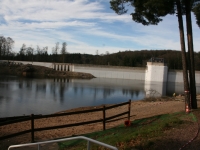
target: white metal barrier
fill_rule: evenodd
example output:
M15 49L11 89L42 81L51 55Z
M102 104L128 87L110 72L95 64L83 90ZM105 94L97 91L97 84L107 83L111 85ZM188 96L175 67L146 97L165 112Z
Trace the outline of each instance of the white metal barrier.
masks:
M33 143L21 144L17 145L13 145L8 148L8 150L15 148L30 146L38 145L36 146L38 146L38 150L40 150L40 145L42 144L46 144L58 142L68 141L71 140L82 139L87 141L87 150L90 150L90 142L97 144L110 149L115 150L119 150L115 147L110 145L94 140L93 139L82 136L78 136L76 137L67 138L61 139L48 141Z

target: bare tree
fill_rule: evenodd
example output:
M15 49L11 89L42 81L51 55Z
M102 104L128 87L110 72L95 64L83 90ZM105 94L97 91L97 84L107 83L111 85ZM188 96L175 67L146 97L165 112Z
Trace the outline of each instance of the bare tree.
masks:
M41 55L42 54L42 50L37 44L37 50L36 50L38 55Z
M44 46L46 47L43 47L42 52L42 54L47 54L48 52L48 46Z
M14 40L11 38L10 37L6 38L4 36L0 36L0 57L2 57L3 55L3 57L7 56L7 57L12 53L12 49L14 45Z
M20 49L19 55L20 54L21 55L25 55L26 53L26 45L24 43Z
M24 60L24 57L26 53L26 45L24 43L20 49L19 53L21 61L22 60Z
M65 59L65 55L67 52L67 43L65 42L63 42L62 45L61 53L62 57L62 61L64 64Z
M55 53L57 56L59 49L59 42L57 42L55 48Z
M30 60L31 58L33 63L33 59L34 47L33 49L30 45L29 47L27 47L26 51L26 55L30 57L29 58Z
M97 49L96 51L96 55L99 55L99 51Z
M55 47L52 47L52 54L55 54Z
M3 57L5 54L5 50L6 38L4 36L0 36L0 59L2 55Z
M56 44L55 47L52 48L53 60L55 63L57 60L57 56L59 49L59 42L56 42L58 43L54 43Z
M12 53L12 49L14 46L14 40L12 38L8 37L6 40L6 46L7 44L6 49L6 55L8 56Z

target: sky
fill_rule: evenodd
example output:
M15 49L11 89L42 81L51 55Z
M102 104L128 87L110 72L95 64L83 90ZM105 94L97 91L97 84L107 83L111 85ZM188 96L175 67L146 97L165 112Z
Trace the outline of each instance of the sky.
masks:
M169 15L163 18L163 21L159 23L159 25L144 26L133 21L130 14L131 10L126 14L122 15L117 15L114 11L110 9L110 0L0 0L0 36L11 37L15 42L13 49L14 52L18 53L23 44L33 47L36 50L37 45L41 48L48 46L48 53L51 54L56 42L59 42L61 47L63 42L67 42L67 52L70 53L93 54L93 55L97 54L115 53L121 51L132 50L130 51L141 50L158 50L163 49L180 50L180 42L178 25L178 21L176 15ZM194 46L194 51L199 52L200 50L200 29L196 24L194 15L192 13L192 18Z

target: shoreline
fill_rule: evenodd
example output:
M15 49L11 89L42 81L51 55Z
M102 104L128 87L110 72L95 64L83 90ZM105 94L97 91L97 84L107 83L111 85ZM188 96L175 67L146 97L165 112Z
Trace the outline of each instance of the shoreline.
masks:
M94 109L102 108L105 105L106 107L115 105L120 104L122 103L115 103L117 104L104 104L93 106L77 107L65 110L61 110L56 112L45 114L33 114L36 116L49 115L53 114L57 114L71 112L87 110ZM177 96L178 97L160 97L154 98L156 97L147 98L139 100L131 100L131 104L134 103L151 103L155 102L172 101L182 101L182 102L184 101L184 97L182 95L181 97ZM27 115L16 116L4 117L0 117L0 122L6 120L17 119L30 116L31 114ZM129 101L123 101L125 102L121 102L124 103ZM199 96L199 101L200 99L200 94Z
M171 97L167 101L166 98L162 99L158 99L154 101L149 100L145 101L131 101L131 112L130 119L131 121L163 114L168 114L183 111L185 111L185 104L183 100L172 99ZM103 131L103 126L102 122L100 123L96 123L78 126L68 127L70 128L65 128L50 130L38 132L35 133L35 141L42 141L60 138L73 136L80 135L97 131ZM45 127L61 125L77 123L81 122L85 122L102 118L102 112L92 112L88 113L72 115L50 118L46 118L35 120L35 128L41 128ZM18 123L2 126L0 127L1 133L0 131L0 136L2 136L30 129L30 121ZM25 134L20 136L19 136L0 141L0 146L5 147L5 149L10 145L27 143L31 142L31 138L30 134ZM127 105L111 109L106 111L106 117L108 117L127 111ZM110 122L106 123L106 129L112 128L119 125L124 124L124 120L126 120L127 115L120 117L124 117L123 118L114 122ZM76 109L66 110L66 112L74 111L86 109L90 109L92 107L81 107ZM198 106L200 102L198 99ZM62 113L62 111L56 113Z
M26 65L22 65L6 64L0 64L0 75L12 75L24 77L45 78L73 78L86 79L90 79L95 78L94 76L88 73L77 72L63 71L57 71L51 68L49 68L41 66L29 65L31 64Z
M140 100L133 100L131 101L131 105L133 104L142 103L140 104L145 103L151 103L153 104L155 102L160 103L170 101L175 101L184 102L184 96L177 96L175 97L155 97L147 98ZM43 114L35 114L35 116L49 115L53 114L57 114L71 112L87 110L94 109L102 108L104 105L103 103L102 105L92 106L78 107L65 110L61 110L53 113ZM4 117L0 117L0 122L2 121L14 119L17 119L30 116L31 114L27 115L16 116ZM114 105L120 104L122 103L118 103L114 104L105 104L106 107ZM200 100L200 95L198 95L197 98L197 100ZM123 101L125 102L121 102L124 103L129 101Z

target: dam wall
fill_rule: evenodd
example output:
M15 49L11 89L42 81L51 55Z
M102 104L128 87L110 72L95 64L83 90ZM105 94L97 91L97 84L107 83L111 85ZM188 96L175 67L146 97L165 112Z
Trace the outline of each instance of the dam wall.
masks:
M182 70L171 70L167 69L165 65L161 65L159 64L155 65L151 63L149 66L147 62L147 68L143 67L129 67L115 66L91 65L79 64L61 63L41 62L21 61L9 61L9 62L9 63L18 64L25 64L23 65L29 64L51 68L55 70L64 71L81 72L85 73L89 73L93 75L98 78L103 78L124 79L139 80L151 82L151 81L160 82L165 82L169 83L173 82L178 83L183 83L183 74ZM195 73L196 77L196 84L200 84L200 71L196 71ZM8 61L8 60L0 60L0 63L7 63Z
M90 65L81 65L75 64L74 67L73 71L76 72L82 72L89 73L95 76L95 77L102 78L112 78L125 79L140 80L144 80L145 76L145 72L146 68L130 67L124 67L112 66L108 66Z

